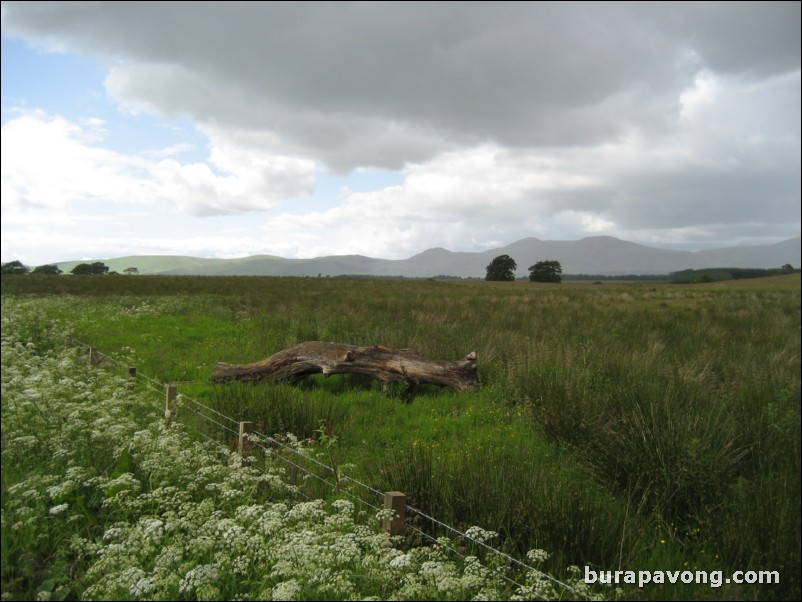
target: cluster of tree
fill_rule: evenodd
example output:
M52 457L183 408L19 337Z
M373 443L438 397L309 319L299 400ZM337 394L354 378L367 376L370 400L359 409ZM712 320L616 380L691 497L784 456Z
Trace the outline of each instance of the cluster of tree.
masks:
M57 275L62 273L62 270L53 264L43 265L37 267L32 270L17 260L3 264L1 268L2 275L13 274L26 274L30 273L35 274L52 274Z
M59 275L64 272L57 265L53 264L42 265L35 268L33 270L16 259L15 261L2 264L2 275L13 274L32 274ZM114 274L117 272L109 272L109 267L101 262L94 262L92 263L82 263L75 266L70 273L74 275L97 275ZM126 275L137 275L139 272L137 267L130 267L123 270Z
M559 261L551 260L546 260L537 262L528 268L529 272L529 280L532 282L539 282L562 283L562 268ZM486 269L487 272L485 280L490 281L514 281L517 264L514 259L507 255L502 255L493 259Z
M94 262L92 263L82 263L75 266L70 272L74 275L105 275L109 273L109 267L101 262Z
M59 275L63 273L61 269L57 265L53 264L48 264L34 268L33 274Z

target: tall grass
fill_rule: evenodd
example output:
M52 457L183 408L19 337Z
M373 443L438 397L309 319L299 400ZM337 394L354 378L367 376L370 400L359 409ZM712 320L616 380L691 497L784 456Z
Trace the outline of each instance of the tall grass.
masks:
M550 562L555 571L585 561L604 569L637 569L782 570L779 586L653 587L626 595L646 599L719 598L793 599L800 594L800 292L798 275L755 284L693 286L661 285L539 285L511 283L255 278L184 278L50 279L71 294L31 301L40 313L32 337L55 316L73 323L75 335L107 350L135 348L139 370L163 381L194 381L179 388L232 417L258 421L269 433L290 430L309 438L323 422L337 438L341 462L355 464L354 475L377 487L408 492L412 504L454 525L480 524L501 533L499 544L513 552L540 546L553 552ZM316 377L301 385L214 386L207 384L215 361L248 362L308 339L414 348L424 356L455 360L476 349L482 389L462 394L429 388L384 390L361 378ZM4 293L20 294L26 285L42 294L49 288L42 279L3 281Z

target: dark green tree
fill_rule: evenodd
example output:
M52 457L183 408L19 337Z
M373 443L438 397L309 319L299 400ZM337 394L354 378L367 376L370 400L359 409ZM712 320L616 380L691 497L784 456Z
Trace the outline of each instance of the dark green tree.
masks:
M71 270L71 274L76 275L87 275L92 274L92 268L90 264L86 263L82 263L77 265Z
M125 269L124 268L123 273L127 275L139 275L138 268L134 267L129 267Z
M507 254L495 257L487 267L487 274L485 279L488 281L515 281L515 271L517 268L517 263Z
M99 262L95 262L91 264L92 273L100 275L107 274L109 271L109 267L104 264L105 263Z
M35 268L32 273L36 274L57 275L62 274L62 270L58 266L54 264L49 264L45 265L42 265Z
M95 262L91 264L85 263L76 265L71 271L72 274L77 275L106 275L110 268L101 262Z
M540 261L536 263L528 268L530 273L529 280L532 282L562 283L562 268L559 261L551 260L546 261Z
M1 271L2 275L13 274L26 274L30 271L28 267L22 264L22 262L17 260L3 264Z

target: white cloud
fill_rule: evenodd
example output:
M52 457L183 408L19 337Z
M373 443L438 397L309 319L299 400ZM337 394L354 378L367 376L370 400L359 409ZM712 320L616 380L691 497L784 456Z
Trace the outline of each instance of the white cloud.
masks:
M159 148L147 150L140 153L143 156L152 159L160 159L179 155L194 149L193 145L188 143L179 143L163 148Z
M286 197L309 193L314 184L315 165L312 161L241 147L233 136L210 130L210 163L182 163L170 157L156 161L145 156L129 156L98 147L102 122L90 120L87 127L72 123L61 117L52 117L40 112L32 112L9 120L2 128L2 191L4 220L25 219L23 214L32 209L54 211L63 214L82 214L81 205L97 201L113 204L172 205L191 215L213 215L270 209ZM171 148L150 155L173 155L177 149Z
M345 191L340 205L325 211L300 216L284 214L267 219L263 227L274 253L294 257L308 257L333 254L358 254L397 259L404 258L432 246L444 246L452 250L477 250L492 247L500 240L512 240L535 234L546 223L551 223L562 209L550 199L553 193L565 190L581 190L597 183L592 177L571 173L565 159L536 152L509 151L495 145L482 146L443 154L428 162L407 167L403 184L366 192ZM588 214L584 219L585 232L597 232L601 224L610 224Z
M87 129L59 117L50 117L39 111L29 113L10 120L2 128L2 179L3 219L14 219L14 212L32 208L64 213L72 204L101 199L111 200L122 197L131 202L140 202L146 198L147 182L133 175L145 166L140 160L123 156L90 144L98 139L97 129Z

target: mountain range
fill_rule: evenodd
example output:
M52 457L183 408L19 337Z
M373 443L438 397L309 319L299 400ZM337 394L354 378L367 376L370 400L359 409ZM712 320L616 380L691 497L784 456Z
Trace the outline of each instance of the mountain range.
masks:
M797 237L770 245L732 247L693 252L661 249L642 245L607 236L595 236L573 241L547 241L532 237L523 239L506 246L481 252L454 252L441 248L432 248L404 260L377 259L360 255L329 256L306 259L293 259L264 255L232 259L214 259L179 256L132 256L101 260L113 271L121 272L135 266L140 274L182 275L357 276L425 278L440 276L484 278L487 266L496 256L507 254L517 262L517 276L526 277L530 265L542 260L560 261L564 275L579 274L607 276L665 274L686 269L699 269L715 267L742 268L778 268L787 264L800 268L802 239ZM96 260L83 260L59 263L59 268L68 273L75 265Z

